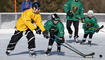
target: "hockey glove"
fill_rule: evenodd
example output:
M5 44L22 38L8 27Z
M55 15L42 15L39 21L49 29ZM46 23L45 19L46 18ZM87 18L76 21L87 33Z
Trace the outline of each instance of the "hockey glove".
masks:
M96 32L99 32L100 29L104 28L104 25L100 26L102 27L96 28Z
M91 24L85 24L86 30L88 30L91 26Z
M81 18L81 22L84 23L84 18Z
M98 28L94 29L97 31L95 32L99 32L100 29Z
M66 13L71 17L73 17L73 14L71 10L70 10Z
M36 34L41 34L41 31L39 27L37 26L36 30L35 28Z
M65 41L64 37L60 37L60 38L59 42L62 43L66 42Z
M43 36L48 39L49 38L48 33L46 30L43 32Z

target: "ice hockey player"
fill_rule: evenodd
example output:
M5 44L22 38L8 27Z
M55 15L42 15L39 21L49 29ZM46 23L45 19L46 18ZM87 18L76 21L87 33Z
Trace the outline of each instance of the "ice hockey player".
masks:
M51 17L51 19L47 21L44 25L45 29L49 32L50 37L47 50L45 53L49 55L50 51L51 53L53 42L54 44L54 39L56 41L57 45L57 52L60 52L61 50L61 43L64 43L65 39L64 38L64 26L60 20L59 16L56 14L52 14ZM56 35L61 38L60 40L54 37L56 36L53 35Z
M31 56L35 56L34 50L35 46L35 38L34 34L37 33L37 34L41 34L41 30L43 33L44 37L46 37L48 32L46 31L43 24L42 23L41 16L39 10L39 5L37 3L33 3L32 6L32 8L28 9L22 13L16 24L16 29L13 36L12 36L10 41L7 47L6 54L9 55L10 55L11 51L13 51L18 41L21 39L24 34L25 34L25 35L28 40L28 45L29 53ZM33 25L32 20L34 20L34 22L36 25L35 27L34 23ZM38 26L40 28L39 30L36 26Z
M82 21L84 17L83 12L83 6L80 0L68 0L64 6L64 10L66 14L66 18L67 20L66 25L69 35L70 39L72 36L72 34L73 32L71 28L71 26L72 22L75 30L74 35L74 39L76 43L78 43L78 39L79 35L78 37L79 24L79 19L80 17Z
M91 44L92 38L94 33L97 32L102 28L104 27L102 25L100 29L98 23L97 25L97 20L95 16L94 17L94 12L91 10L89 10L87 14L89 15L84 19L83 25L84 33L84 35L82 41L79 43L82 44L86 41L87 36L89 36L88 43L90 46Z

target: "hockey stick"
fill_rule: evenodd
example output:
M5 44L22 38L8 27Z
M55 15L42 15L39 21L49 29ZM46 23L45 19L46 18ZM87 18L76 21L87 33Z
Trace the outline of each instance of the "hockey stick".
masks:
M94 28L94 29L105 33L105 31L101 30L102 28L103 30L104 26L103 24L102 26L98 28Z
M87 54L85 54L81 52L75 48L71 46L71 45L66 42L63 42L65 43L60 45L62 45L70 50L71 50L76 53L85 58L91 56L92 58L94 54L95 56L95 53L94 52ZM60 39L58 36L54 35L56 37L54 38ZM56 39L55 41L57 42Z
M104 33L105 33L105 31L101 30L100 31Z
M78 50L73 48L74 47L68 47L68 44L67 47L65 43L65 45L63 44L62 43L63 46L76 53L85 58L88 57L92 57L93 59L93 55L96 53L93 52L88 54L84 54Z
M74 52L85 58L90 56L93 57L94 54L96 54L93 52L88 54L85 54L81 52L67 43L66 41L64 44L68 46L64 46L71 50ZM69 47L68 47L69 46Z
M100 29L104 28L104 25L103 25L99 28L99 32L100 31L105 33L105 31L104 31Z
M102 25L99 29L99 30L105 27L103 26L105 25Z

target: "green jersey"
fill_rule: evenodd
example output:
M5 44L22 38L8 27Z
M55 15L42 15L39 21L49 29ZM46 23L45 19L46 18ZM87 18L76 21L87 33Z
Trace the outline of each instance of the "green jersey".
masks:
M66 14L66 19L69 20L78 21L80 20L75 17L78 17L83 18L84 17L83 12L83 6L80 0L77 2L73 1L75 0L69 0L71 1L67 1L64 6L64 10ZM68 13L69 10L71 10L73 14L73 17L70 17Z
M62 22L58 22L57 24L53 24L53 21L52 20L48 20L44 25L45 28L49 33L52 26L53 27L56 29L57 35L59 37L64 37L64 24L63 26Z
M94 34L96 31L95 29L99 27L99 25L97 23L97 19L93 16L92 18L86 17L84 20L83 27L85 35L86 34L90 33L90 32ZM88 29L86 28L86 24L90 25L90 28Z

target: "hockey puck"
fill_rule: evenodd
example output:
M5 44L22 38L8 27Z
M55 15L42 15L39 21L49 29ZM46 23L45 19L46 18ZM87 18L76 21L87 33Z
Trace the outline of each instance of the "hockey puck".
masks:
M102 58L103 57L100 53L99 57Z

